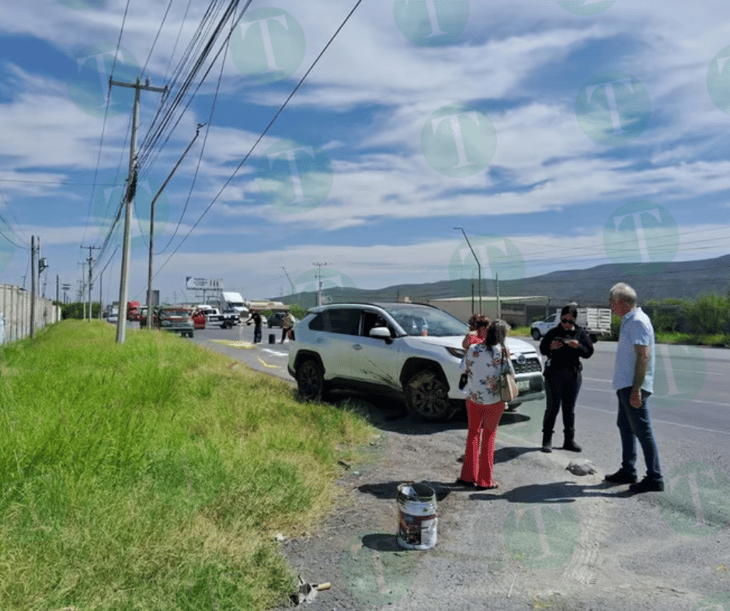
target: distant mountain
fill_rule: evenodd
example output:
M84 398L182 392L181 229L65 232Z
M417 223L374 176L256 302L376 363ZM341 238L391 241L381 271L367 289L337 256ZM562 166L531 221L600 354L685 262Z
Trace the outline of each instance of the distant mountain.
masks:
M726 294L730 289L730 254L712 259L631 266L621 269L612 263L587 269L559 271L520 280L499 281L500 296L546 296L553 303L565 303L575 301L580 304L606 306L609 289L617 282L626 282L636 289L641 303L656 299L675 298L692 298L708 293ZM444 281L420 284L401 284L373 290L334 287L323 290L323 295L335 302L350 301L391 301L407 296L412 301L423 301L439 298L471 296L472 292L472 280ZM306 292L278 299L286 303L298 303L306 308L316 304L316 292ZM482 295L493 297L495 293L495 281L482 279ZM474 285L474 294L478 296L478 287Z

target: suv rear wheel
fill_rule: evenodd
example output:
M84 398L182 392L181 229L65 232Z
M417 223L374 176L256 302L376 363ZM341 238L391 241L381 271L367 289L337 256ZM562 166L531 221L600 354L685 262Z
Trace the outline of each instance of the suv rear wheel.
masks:
M449 419L455 412L453 405L448 396L447 386L436 373L429 371L422 371L413 375L407 382L405 388L406 399L409 411L417 414L425 420L432 421L441 421Z
M301 363L297 369L296 374L297 385L300 398L306 401L316 401L321 400L324 392L324 378L319 364L314 359L307 359Z
M531 335L534 340L536 341L540 340L541 336L540 332L537 328L533 328L531 331Z

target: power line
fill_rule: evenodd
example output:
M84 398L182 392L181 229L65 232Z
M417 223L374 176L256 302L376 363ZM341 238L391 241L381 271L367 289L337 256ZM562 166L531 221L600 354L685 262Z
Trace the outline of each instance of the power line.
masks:
M201 215L175 249L158 270L155 276L164 268L171 258L179 249L188 237L197 226L213 205L220 197L223 192L240 170L248 159L256 147L266 134L315 66L363 0L357 0L356 3L303 76L281 106L265 129L257 139L243 159L239 164Z
M97 182L99 168L105 133L105 129L108 117L108 112L110 104L111 94L111 80L114 74L114 70L116 65L117 53L114 53L113 61L110 76L110 81L107 93L107 103L105 106L104 116L96 165L92 182L94 186L91 191L87 216L87 220L82 237L82 244L86 238L86 233L92 214L94 197L96 190L95 186ZM130 1L131 0L127 0L118 38L116 50L120 49L121 42L126 22Z

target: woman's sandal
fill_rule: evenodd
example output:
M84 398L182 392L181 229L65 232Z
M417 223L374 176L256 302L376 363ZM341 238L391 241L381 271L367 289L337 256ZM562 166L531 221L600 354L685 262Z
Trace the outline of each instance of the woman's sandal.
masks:
M497 489L499 486L498 482L494 484L489 486L476 486L474 487L478 490L486 490Z

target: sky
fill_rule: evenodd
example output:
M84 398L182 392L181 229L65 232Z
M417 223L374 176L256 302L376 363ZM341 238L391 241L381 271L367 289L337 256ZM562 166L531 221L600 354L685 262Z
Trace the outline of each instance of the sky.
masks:
M135 89L108 82L133 84L140 78L135 191L131 228L128 299L144 299L147 285L151 202L155 194L153 285L165 301L196 300L195 286L221 286L254 300L338 285L365 289L464 278L482 278L519 279L553 271L613 264L617 279L658 271L669 262L706 259L728 254L730 173L730 24L725 3L633 0L240 0L30 0L4 3L0 43L0 282L30 288L31 238L35 236L48 266L39 277L46 297L55 297L57 278L75 300L92 257L93 300L118 300Z

